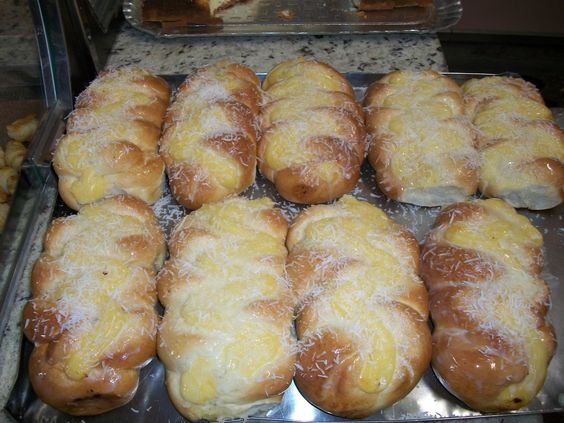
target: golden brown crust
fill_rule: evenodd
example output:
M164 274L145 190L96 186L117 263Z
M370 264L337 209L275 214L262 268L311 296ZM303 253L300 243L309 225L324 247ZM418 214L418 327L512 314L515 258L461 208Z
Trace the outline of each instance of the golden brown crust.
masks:
M228 196L238 194L253 183L256 171L256 144L258 121L258 111L263 98L258 79L251 70L242 65L222 61L214 65L196 70L180 86L165 119L165 130L161 138L160 151L167 166L167 172L172 191L176 199L188 209L197 209L206 203L219 201Z
M260 410L270 408L280 402L282 394L291 382L295 357L295 339L292 333L293 297L283 277L287 252L284 244L288 223L269 199L250 200L236 197L203 206L189 215L176 226L171 237L171 256L159 274L158 281L159 298L165 307L165 314L159 330L158 353L167 370L166 381L169 394L177 410L191 420L249 416Z
M431 359L431 336L427 325L428 295L422 282L416 275L419 258L418 244L410 233L388 219L383 212L369 204L345 196L334 205L313 206L299 214L292 224L287 241L289 253L286 269L298 306L296 329L300 346L295 380L298 388L307 399L325 411L347 418L362 418L390 405L407 395L424 373Z
M518 216L511 207L498 199L454 204L442 211L426 241L422 253L422 276L430 291L431 316L434 324L433 341L433 368L448 389L472 408L487 412L517 409L526 405L542 387L548 365L556 347L554 330L546 320L549 298L548 286L537 277L542 268L540 252L542 237L523 216Z
M474 133L470 124L464 116L464 106L460 89L454 81L434 71L429 70L421 72L403 71L393 71L368 87L364 100L366 111L366 125L370 138L368 157L370 163L376 169L378 186L386 195L395 200L426 206L444 205L465 199L476 191L478 180L478 156L474 146Z
M258 148L259 170L268 179L274 183L278 191L285 199L299 203L311 204L325 202L339 197L352 189L360 176L360 167L364 157L365 141L366 137L362 111L356 102L353 89L346 79L334 69L324 63L300 58L280 63L269 72L262 83L269 101L262 109L261 127L262 132Z
M485 196L502 198L514 207L524 207L536 210L552 208L564 201L564 133L554 121L551 111L546 107L540 94L534 85L518 78L500 77L488 77L466 81L462 87L468 116L472 120L478 131L478 147L480 151L480 172L479 189Z
M67 205L76 210L82 206L105 197L125 193L141 199L150 204L156 202L160 196L164 179L164 162L157 153L157 142L170 94L170 89L165 81L139 68L121 68L101 73L79 96L75 108L67 120L66 133L59 141L55 151L53 165L59 177L59 192Z
M22 326L26 337L35 344L29 363L29 377L34 390L42 400L60 410L73 415L95 415L123 405L131 399L137 388L140 367L155 355L158 317L154 309L156 298L154 276L164 260L165 248L164 237L150 208L142 201L133 197L119 196L102 200L82 208L78 215L57 219L50 225L45 238L44 251L34 266L31 283L32 299L23 307Z

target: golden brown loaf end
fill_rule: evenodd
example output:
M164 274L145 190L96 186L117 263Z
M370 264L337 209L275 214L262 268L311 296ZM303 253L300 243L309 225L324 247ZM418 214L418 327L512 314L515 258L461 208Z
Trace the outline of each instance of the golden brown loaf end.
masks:
M159 330L158 353L166 368L166 383L170 398L180 413L193 421L201 419L214 420L229 417L244 417L268 410L280 402L283 393L292 380L295 357L295 338L292 327L293 303L291 292L284 278L284 268L287 252L284 244L288 225L279 210L274 208L271 200L264 198L256 200L234 197L216 203L206 204L183 219L174 229L170 243L171 256L159 274L158 281L159 298L166 310Z
M139 368L155 355L158 317L154 308L156 300L155 274L162 264L165 253L164 237L149 206L137 198L119 195L83 207L77 215L54 220L47 231L42 254L34 266L31 283L32 297L24 308L22 323L25 335L34 345L29 364L29 375L32 386L40 399L63 412L73 415L90 415L99 414L127 403L135 393L139 378Z
M478 180L478 155L474 145L474 134L470 122L464 117L464 106L460 89L454 81L434 71L428 70L423 72L407 71L394 71L370 86L365 95L364 104L367 109L366 124L370 139L368 158L377 173L377 183L382 192L394 200L424 206L444 205L463 200L476 192Z
M174 101L167 113L164 133L161 139L160 152L165 161L172 193L179 202L189 209L196 209L207 203L220 201L228 196L239 194L254 182L256 171L256 143L258 127L258 112L262 103L262 93L259 80L253 72L245 66L225 61L221 61L213 65L197 70L185 80L178 90Z
M300 58L278 64L268 73L263 82L268 101L262 111L261 124L262 132L258 147L259 169L264 176L275 184L278 191L285 199L295 202L308 204L325 202L339 197L353 188L360 175L360 167L364 158L366 137L362 111L356 102L352 86L345 78L329 65L317 61Z
M428 311L426 289L417 275L419 255L418 243L409 232L389 219L380 209L347 195L334 204L314 206L302 212L291 225L287 242L289 252L287 271L298 305L296 326L299 343L299 351L295 381L299 389L309 401L329 413L348 418L362 418L390 405L407 395L417 383L429 365L431 354L431 336L427 325Z
M556 347L555 333L546 316L550 302L548 286L538 277L542 267L542 236L525 217L518 214L511 206L499 199L491 199L451 205L442 211L426 241L422 253L422 275L429 289L431 314L434 325L432 365L439 378L452 393L474 409L485 412L514 410L527 405L536 395L544 383L548 366Z
M544 105L544 101L535 86L519 78L501 77L494 76L467 81L463 86L464 95L467 106L467 113L478 130L478 144L480 151L480 174L479 189L485 196L502 198L514 207L524 207L535 210L540 210L555 207L564 200L564 133L554 121L550 110Z
M59 192L67 205L77 211L81 206L108 196L126 193L151 204L160 198L164 181L164 163L157 153L157 143L170 94L170 89L164 80L138 68L121 68L101 73L78 97L75 108L67 122L67 134L58 141L54 156L54 167L59 177Z

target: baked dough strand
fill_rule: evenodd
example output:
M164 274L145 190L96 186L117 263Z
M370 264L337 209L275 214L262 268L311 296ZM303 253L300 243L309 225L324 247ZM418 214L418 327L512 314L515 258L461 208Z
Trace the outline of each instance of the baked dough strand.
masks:
M450 391L472 408L484 412L498 412L521 408L533 399L544 383L548 365L555 351L556 344L554 331L546 317L550 302L548 286L538 277L542 267L542 236L525 217L518 214L510 205L499 199L489 199L451 205L442 211L426 241L422 253L422 275L430 291L431 316L434 324L432 365L439 378Z
M431 336L427 325L428 311L426 289L417 275L419 255L418 243L409 232L389 219L380 209L347 195L334 204L314 206L302 212L293 222L289 232L287 244L289 249L287 272L298 303L296 326L300 349L295 380L300 391L311 402L327 412L348 418L362 418L391 405L408 394L417 383L429 365L431 354Z
M23 310L22 325L25 335L34 345L29 362L29 377L34 390L43 401L64 412L73 415L95 415L115 408L128 402L134 396L139 380L139 368L155 355L158 317L155 310L156 297L155 274L164 261L165 249L164 237L149 206L137 198L125 196L117 196L84 206L77 215L54 220L47 231L42 254L34 266L31 283L32 297Z
M185 217L175 228L170 243L171 256L160 273L158 280L159 299L165 307L165 313L159 332L158 353L166 368L166 384L170 398L180 413L193 421L204 419L213 420L230 417L243 418L269 409L280 402L282 394L292 380L295 357L295 338L292 325L293 302L290 290L284 277L284 266L287 252L284 244L288 225L279 210L274 208L272 201L266 198L251 200L235 197L217 203L207 204Z

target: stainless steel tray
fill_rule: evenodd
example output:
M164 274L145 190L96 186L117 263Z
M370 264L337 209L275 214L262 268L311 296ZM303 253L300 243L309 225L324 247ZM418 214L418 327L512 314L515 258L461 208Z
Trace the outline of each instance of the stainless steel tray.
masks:
M156 357L142 372L138 392L128 405L100 416L85 418L73 418L63 414L41 402L30 387L26 369L31 345L23 339L19 375L5 409L17 420L27 422L121 422L125 421L148 422L174 422L183 420L169 400L164 383L164 367ZM560 344L550 365L545 385L537 396L527 407L511 413L488 414L493 417L558 412L564 412L564 286L558 281L564 277L564 261L562 255L564 244L564 204L554 209L540 212L522 211L543 234L545 239L544 252L546 262L542 276L550 287L552 294L552 305L549 315L552 319ZM430 368L422 379L409 395L394 405L370 416L366 421L408 421L484 417L484 415L468 409L444 389ZM386 211L394 220L410 229L421 243L439 212L439 208L425 208L398 203L388 199L376 189L374 171L365 162L361 178L352 193L355 197L369 201ZM252 421L345 421L319 410L302 397L293 384L286 393L281 404L264 416L249 418ZM263 196L272 197L290 221L304 207L282 200L271 184L259 175L256 182L243 195L252 198ZM175 202L168 191L153 208L164 230L168 234L175 223L186 214L186 210ZM354 86L358 97L362 96L366 87L381 76L372 74L352 73L346 75ZM28 267L24 273L28 276L32 266L40 251L41 241L45 228L38 230L33 243L38 246L28 260ZM56 217L72 213L59 200L51 216ZM450 73L451 77L459 82L482 75ZM564 126L564 109L553 109L559 125ZM53 204L56 190L46 188L45 194ZM176 87L182 80L181 76L167 78ZM45 217L37 222L38 226L45 221ZM29 280L23 279L21 284L28 284Z
M126 19L133 27L158 37L218 36L229 35L318 34L343 34L393 32L429 32L443 30L456 24L462 15L461 0L435 0L432 8L400 8L389 11L367 12L360 12L353 5L351 0L304 1L296 0L248 0L232 7L218 14L218 19L203 19L188 8L186 0L144 0L124 0L123 11ZM152 11L160 12L161 16L147 16L145 5L149 5ZM281 17L281 11L291 11L292 19L287 19Z

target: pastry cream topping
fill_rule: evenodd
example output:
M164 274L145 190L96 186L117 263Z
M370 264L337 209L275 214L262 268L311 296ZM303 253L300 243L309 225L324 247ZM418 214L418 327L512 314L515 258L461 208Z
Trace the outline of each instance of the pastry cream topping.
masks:
M402 247L395 237L397 229L382 210L349 196L345 196L326 212L309 221L292 249L298 245L308 251L326 251L331 253L331 257L324 257L314 270L327 280L320 293L313 296L316 326L322 329L326 327L346 334L359 350L358 387L367 393L377 393L388 388L396 372L405 370L408 364L401 346L404 341L401 334L405 333L406 317L394 308L394 304L401 303L408 305L402 298L402 294L408 291L415 282L412 259L403 252ZM307 329L304 336L306 344L308 337L316 337L316 332ZM326 269L332 269L331 273L325 274Z
M496 218L491 218L487 215L482 217L478 225L473 222L469 223L465 221L456 222L449 226L445 234L445 239L454 244L464 248L482 251L498 258L516 268L522 268L529 263L523 263L521 257L523 250L527 245L534 246L540 241L542 242L542 238L536 229L529 224L523 216L524 222L513 221L505 218L496 213ZM493 209L498 206L487 205L486 207Z
M149 320L145 320L142 313L154 310L151 295L137 297L133 292L150 292L151 282L148 270L152 268L157 257L153 256L141 262L120 244L120 240L146 236L149 232L150 222L143 219L114 199L110 199L82 207L79 214L67 218L55 232L55 240L47 239L46 259L60 270L49 280L50 284L44 287L44 291L38 298L51 306L61 332L68 338L69 346L63 364L66 375L76 381L87 378L93 369L103 367L104 360L118 360L126 358L129 350L135 348L140 339L155 336ZM155 244L157 239L149 238Z
M175 251L166 266L172 266L178 276L175 280L177 294L166 307L165 319L170 327L161 332L161 341L164 346L173 341L169 337L191 337L186 349L167 370L180 377L179 395L189 408L198 405L207 406L229 402L266 380L280 378L276 373L293 350L290 329L290 304L287 304L288 322L282 322L276 308L281 306L288 291L283 275L283 265L287 252L284 244L285 234L279 228L274 230L267 216L273 213L271 200L264 198L257 200L233 198L221 202L206 204L183 219L175 229L173 235ZM184 239L185 234L191 234L190 238ZM246 402L246 398L235 400Z
M182 396L187 400L196 404L203 404L215 398L216 396L216 386L213 374L213 366L207 358L197 357L194 361L182 374L180 382Z

